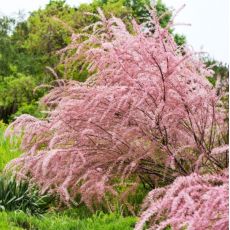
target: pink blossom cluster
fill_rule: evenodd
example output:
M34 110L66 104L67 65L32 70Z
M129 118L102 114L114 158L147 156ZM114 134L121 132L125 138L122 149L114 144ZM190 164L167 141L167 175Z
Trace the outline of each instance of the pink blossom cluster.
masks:
M164 229L168 226L175 230L185 229L192 230L205 230L209 229L216 230L221 230L228 229L228 219L229 197L228 170L219 174L202 176L195 173L188 176L182 176L177 178L172 184L167 187L152 190L145 199L143 205L143 209L140 219L136 225L135 230L139 230L143 229L144 224L148 222L150 226L149 229L157 230Z
M23 133L22 147L24 154L8 164L7 169L15 172L19 178L26 178L37 184L43 191L58 194L60 199L67 204L71 204L79 193L84 203L89 206L102 201L107 191L117 196L117 192L113 186L113 178L120 178L122 184L131 175L138 175L140 160L151 158L156 164L159 160L164 165L172 169L175 177L181 175L188 175L193 172L200 173L217 172L226 167L226 144L223 138L225 129L224 117L218 104L219 99L206 77L213 73L186 47L178 47L167 29L161 28L153 11L151 21L154 26L154 33L146 33L146 25L139 25L133 20L133 32L128 31L124 23L120 19L113 17L107 20L99 9L100 21L94 24L92 34L73 35L71 44L60 52L64 57L63 62L67 66L73 61L84 61L92 75L85 83L79 83L72 81L54 89L44 97L42 102L47 105L50 110L46 119L42 120L26 115L20 117L7 128L6 135Z

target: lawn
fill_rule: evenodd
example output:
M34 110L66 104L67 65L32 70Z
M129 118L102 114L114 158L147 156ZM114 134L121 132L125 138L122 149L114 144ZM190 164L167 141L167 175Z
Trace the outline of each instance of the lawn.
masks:
M0 230L17 230L21 229L42 230L99 230L130 230L134 228L136 217L123 217L119 214L113 213L105 214L101 212L93 215L87 218L81 218L71 215L70 213L74 214L74 210L67 214L62 212L58 213L48 213L41 217L29 216L22 212L0 212Z

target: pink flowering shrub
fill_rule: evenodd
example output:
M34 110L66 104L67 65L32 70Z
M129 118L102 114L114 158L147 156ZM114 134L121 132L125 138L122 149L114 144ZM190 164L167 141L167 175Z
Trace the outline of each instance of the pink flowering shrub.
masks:
M148 222L149 224L149 229L159 230L164 229L168 226L171 226L173 230L185 229L192 230L206 230L208 229L213 230L228 229L229 188L228 181L228 173L227 171L220 174L212 175L207 175L201 176L195 173L188 176L182 176L177 178L172 184L167 187L152 190L145 199L143 206L143 211L139 221L136 225L135 230L139 230L143 229L144 224Z
M9 126L6 135L18 134L23 133L22 148L25 154L9 163L6 169L15 172L19 178L28 179L37 184L43 191L58 194L61 200L67 204L71 204L77 195L81 194L81 199L89 206L102 201L107 192L117 195L117 191L114 187L114 179L119 177L122 184L130 175L149 174L152 181L167 178L170 183L177 175L188 175L193 172L200 173L217 172L227 167L225 142L223 138L225 126L221 108L217 107L219 99L206 78L212 72L187 48L177 46L167 28L162 29L153 11L151 22L154 26L154 33L150 33L145 25L139 25L133 20L133 33L129 32L123 22L117 18L106 19L99 9L99 21L92 26L94 32L90 35L85 33L72 36L72 43L60 52L63 57L63 61L67 68L74 61L84 61L92 75L85 83L78 83L73 81L60 85L43 98L42 102L48 106L50 110L46 119L40 120L24 114ZM220 154L213 154L213 149L223 146L215 152Z

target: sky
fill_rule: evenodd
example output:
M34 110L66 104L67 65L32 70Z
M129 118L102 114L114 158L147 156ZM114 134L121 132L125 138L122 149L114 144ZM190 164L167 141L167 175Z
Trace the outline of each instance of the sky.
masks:
M189 44L197 51L201 50L208 53L217 60L225 62L229 64L229 51L229 43L230 39L229 35L230 25L229 15L230 11L229 6L229 0L162 0L168 7L173 7L174 9L178 9L184 4L186 4L184 9L179 13L174 22L190 23L192 26L177 26L175 29L177 32L185 35Z
M181 11L177 17L176 16L175 22L182 23L188 23L192 26L179 26L175 27L175 31L186 36L189 45L191 45L195 51L201 51L206 52L212 57L219 61L229 64L229 39L230 41L229 32L230 25L229 16L229 0L162 0L169 8L178 9L184 4L186 4L185 8ZM37 9L40 7L44 7L50 0L0 0L0 15L16 15L17 12L21 11L26 13ZM73 6L77 6L81 3L89 3L91 0L66 0L67 3Z

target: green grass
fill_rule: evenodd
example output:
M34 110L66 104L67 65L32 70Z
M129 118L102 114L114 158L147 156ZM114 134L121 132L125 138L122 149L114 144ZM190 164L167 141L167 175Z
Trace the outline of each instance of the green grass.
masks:
M36 230L129 230L133 229L136 221L136 217L123 217L116 213L105 214L101 212L93 215L90 217L82 219L75 217L73 217L63 213L53 213L47 214L40 218L32 216L27 215L21 212L10 212L8 213L4 212L0 212L0 230L17 230L21 229Z
M0 173L2 172L6 164L11 160L19 156L21 153L19 149L19 146L20 142L18 138L12 138L10 141L10 138L6 138L5 139L4 134L6 127L6 125L0 121Z

